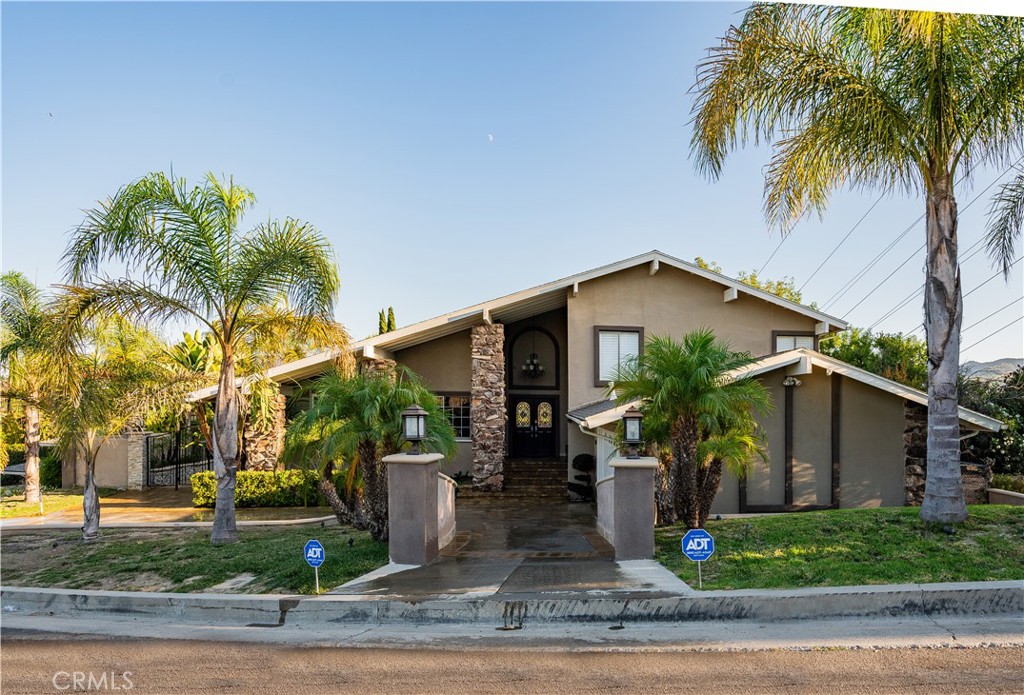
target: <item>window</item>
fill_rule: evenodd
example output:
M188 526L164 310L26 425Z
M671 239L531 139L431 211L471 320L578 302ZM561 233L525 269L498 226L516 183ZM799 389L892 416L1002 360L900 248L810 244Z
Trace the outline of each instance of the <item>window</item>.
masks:
M630 358L638 356L641 349L643 334L642 329L623 327L595 327L595 351L596 355L595 374L596 385L602 386L613 380L616 370Z
M455 431L456 438L467 439L471 437L471 401L468 394L436 395L438 404L449 418Z
M815 336L810 334L786 334L776 333L775 340L774 352L781 352L798 348L804 348L815 349Z

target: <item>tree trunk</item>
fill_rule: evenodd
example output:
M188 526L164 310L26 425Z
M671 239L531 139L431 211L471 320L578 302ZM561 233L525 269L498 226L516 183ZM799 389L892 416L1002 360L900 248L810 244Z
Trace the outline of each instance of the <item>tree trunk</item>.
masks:
M698 519L698 528L704 528L721 481L723 469L722 459L714 458L707 467L703 468L697 495Z
M207 418L207 407L205 401L200 401L195 404L194 409L198 427L204 439L206 449L212 453L214 446L209 422Z
M667 461L662 461L659 456L659 464L655 471L655 497L657 518L656 525L666 525L674 523L676 518L672 500L668 493L668 480L672 462L671 456ZM659 452L654 452L655 457Z
M345 525L351 525L357 528L365 528L365 524L361 523L357 509L358 497L353 500L342 500L338 493L333 480L334 472L334 462L328 462L321 474L321 478L318 482L320 492L324 496L340 524Z
M236 477L239 447L239 404L235 381L235 371L233 351L229 345L223 351L213 425L213 460L217 483L215 510L211 540L212 544L227 544L237 542L235 503Z
M927 198L927 267L925 293L925 322L928 356L928 422L926 478L925 494L920 513L922 520L937 522L958 522L967 519L960 468L958 399L957 388L962 310L961 282L957 261L957 208L949 174L942 173L933 177L934 182Z
M672 485L672 473L675 473L676 480L672 498L676 517L690 528L698 528L697 481L697 463L698 427L696 421L680 418L672 427L672 452L675 465L670 470L670 489Z
M99 534L100 510L95 479L95 456L91 444L86 443L86 465L85 484L83 494L83 511L84 521L82 529L82 537L84 542L89 542L98 538Z
M40 499L40 418L39 411L36 405L26 403L25 408L24 440L25 448L25 501L29 503L38 503Z
M365 440L358 445L358 453L363 479L363 512L371 535L375 540L384 541L388 539L389 531L388 510L387 467L379 460L376 442L370 440Z

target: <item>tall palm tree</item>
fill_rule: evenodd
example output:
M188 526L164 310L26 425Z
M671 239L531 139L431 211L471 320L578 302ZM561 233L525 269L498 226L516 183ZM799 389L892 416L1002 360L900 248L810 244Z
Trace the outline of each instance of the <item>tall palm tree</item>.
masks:
M766 170L764 206L767 218L785 231L812 210L823 214L832 191L845 186L895 188L923 195L926 212L926 278L924 310L929 362L929 387L927 481L921 518L932 521L958 521L966 518L959 464L959 425L956 388L962 315L961 281L957 261L957 209L954 180L966 180L977 164L1003 167L1016 158L1024 142L1024 19L940 13L755 3L697 67L692 146L699 170L716 179L730 150L751 140L772 142L773 156Z
M426 448L451 456L455 450L455 437L452 425L440 407L435 396L411 370L398 365L393 374L379 373L350 376L334 368L318 380L314 388L312 407L288 427L289 454L320 466L322 478L321 488L341 522L352 523L361 528L368 528L375 539L384 541L388 536L387 470L381 459L400 450L403 445L401 412L415 403L427 411L427 436L423 443ZM333 475L336 464L344 465L350 485L357 478L356 463L362 484L362 493L339 500L333 490Z
M340 344L345 339L331 318L339 279L327 239L310 225L291 218L261 223L245 234L238 229L245 211L256 201L251 191L209 174L200 186L189 187L185 181L154 173L127 185L90 212L71 238L65 257L68 280L91 312L117 312L136 319L198 321L216 340L221 356L212 430L214 466L218 483L212 543L229 543L237 540L234 498L239 451L240 405L235 370L236 352L246 336L277 333L282 328L334 337ZM131 274L118 280L100 275L101 265L106 261L123 261ZM266 314L257 308L277 305L285 297L289 311Z
M986 244L990 256L1001 268L1006 279L1009 275L1014 251L1024 225L1024 173L1018 173L1014 179L1001 186L999 191L993 199L990 207Z
M24 405L23 438L25 449L25 502L38 502L40 498L40 433L41 409L45 407L45 399L53 395L60 387L66 373L56 352L61 341L55 339L60 328L60 317L54 307L22 273L11 271L0 276L0 363L6 372L3 384L4 396L20 401Z
M646 342L643 352L620 368L612 386L620 402L641 401L640 411L645 415L645 438L668 448L670 455L665 504L659 509L662 523L669 523L679 518L691 528L702 527L721 479L723 468L728 467L739 477L743 477L755 456L765 457L751 411L766 412L771 408L770 394L759 382L748 378L731 379L727 373L752 362L749 353L733 352L726 343L716 340L711 329L700 329L684 336L680 343L668 337L654 336Z

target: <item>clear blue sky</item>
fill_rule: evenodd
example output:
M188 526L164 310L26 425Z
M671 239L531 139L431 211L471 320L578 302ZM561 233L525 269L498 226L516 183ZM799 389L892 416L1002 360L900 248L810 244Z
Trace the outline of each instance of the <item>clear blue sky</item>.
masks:
M195 181L206 171L229 174L255 191L260 204L247 221L289 215L313 222L334 243L343 283L337 316L357 339L375 331L377 309L393 305L402 325L656 248L683 259L714 259L729 274L761 267L780 241L760 210L766 150L737 151L718 183L700 179L689 159L691 87L696 63L744 7L729 3L571 4L282 4L204 3L4 4L0 8L2 24L3 268L22 270L43 285L60 281L58 263L68 235L92 205L135 177L173 166L175 174ZM829 262L803 288L805 300L823 303L923 212L923 200L897 192L876 207ZM919 224L828 312L867 327L921 285L923 222ZM800 287L879 195L839 194L824 219L800 224L765 269L765 277L793 276ZM965 348L1021 315L1022 276L1019 263L1009 283L997 277L965 299L965 328L1017 298L1017 302L964 333ZM961 250L965 251L982 236L987 195L964 209L1001 171L978 171L973 189L959 189ZM1021 322L964 353L964 361L1023 355ZM915 298L875 330L910 331L921 323L921 301ZM982 252L963 264L963 285L969 291L995 273ZM852 308L907 258L912 259L871 296Z

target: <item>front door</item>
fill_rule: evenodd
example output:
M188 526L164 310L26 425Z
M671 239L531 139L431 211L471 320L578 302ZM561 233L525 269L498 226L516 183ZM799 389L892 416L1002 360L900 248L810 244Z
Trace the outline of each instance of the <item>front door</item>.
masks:
M513 395L511 399L512 441L512 456L516 458L550 458L557 455L557 447L555 423L557 406L557 396L527 396Z

